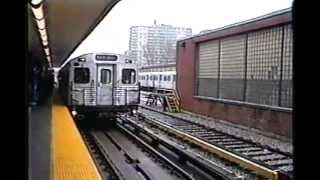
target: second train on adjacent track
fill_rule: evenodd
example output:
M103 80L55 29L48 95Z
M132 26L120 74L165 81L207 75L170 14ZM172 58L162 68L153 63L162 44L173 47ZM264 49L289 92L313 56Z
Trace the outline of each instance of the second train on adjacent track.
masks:
M140 72L139 75L139 79L142 91L152 91L158 89L176 90L176 71L172 70L171 71L167 71L149 72Z

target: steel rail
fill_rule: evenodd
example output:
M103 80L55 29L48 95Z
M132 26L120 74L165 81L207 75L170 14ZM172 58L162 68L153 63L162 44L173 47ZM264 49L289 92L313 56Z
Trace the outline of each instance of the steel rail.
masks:
M139 107L158 113L159 113L165 116L168 116L174 119L180 120L187 123L192 124L199 127L203 128L203 129L215 131L224 135L231 137L235 139L237 139L250 144L254 144L255 146L263 148L282 155L287 156L291 158L293 158L293 156L292 154L288 152L284 152L277 149L272 148L268 146L262 145L247 139L241 138L243 137L238 137L234 135L223 132L209 127L207 127L201 124L184 119L180 117L175 116L171 114L169 114L165 112L160 111L156 109L140 105L139 106Z
M160 114L164 116L172 118L172 119L166 122L170 126L176 128L180 130L207 142L207 143L215 145L221 148L243 157L249 160L266 167L267 168L278 172L279 179L293 179L293 161L292 163L293 156L291 153L280 151L282 150L275 149L268 146L259 144L250 140L223 132L196 122L193 122L187 119L163 112L149 107L141 106L143 108ZM236 147L233 145L222 143L223 140L229 138L239 142L246 143L246 147L240 147ZM199 129L203 129L200 131L207 131L207 133L211 135L200 135L206 132L200 132L195 129ZM269 157L271 156L284 156L280 159ZM260 156L255 154L260 150ZM270 155L266 160L263 156L267 156ZM222 138L218 138L217 136L222 136ZM256 148L250 150L247 148ZM174 121L173 125L170 121ZM265 151L269 151L269 154L265 152ZM253 152L255 155L251 156Z
M153 148L153 147L146 143L137 136L135 135L131 132L121 125L117 124L117 125L120 129L131 137L133 138L146 149L150 151L150 152L154 154L159 158L167 163L174 168L177 172L181 173L184 177L185 178L191 180L195 180L192 176L177 165L166 157Z
M148 119L147 123L150 123L155 125L165 131L173 134L179 137L184 140L186 140L191 143L197 145L201 147L205 150L212 153L222 157L236 163L245 168L247 168L255 172L255 173L274 180L282 179L282 178L286 179L282 173L277 170L271 169L253 161L240 156L236 154L217 146L204 141L203 140L186 133L180 130L153 119L147 118Z
M106 179L111 176L114 178L118 178L118 180L125 180L118 174L117 173L119 172L114 171L114 169L104 155L102 150L100 149L92 136L89 132L86 131L82 131L80 132L89 151L92 157L94 157L93 159L98 168L99 172L103 178L104 179ZM107 169L111 171L106 171Z
M236 179L233 174L233 173L229 171L217 166L209 161L199 159L199 157L184 151L184 150L180 149L173 144L169 141L159 137L155 134L149 130L144 127L139 126L136 122L136 121L132 120L129 118L120 118L123 120L122 124L129 124L134 127L134 132L139 132L151 138L152 140L151 144L160 144L167 148L173 152L180 156L180 158L186 160L184 161L188 161L196 166L213 177L218 179L227 180L232 180ZM152 143L155 142L157 143Z

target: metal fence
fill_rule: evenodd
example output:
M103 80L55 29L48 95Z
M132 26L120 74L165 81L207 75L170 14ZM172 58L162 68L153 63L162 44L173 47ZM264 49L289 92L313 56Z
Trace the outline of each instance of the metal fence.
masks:
M251 103L290 108L292 107L292 31L291 24L287 25L270 28L235 36L228 37L199 44L199 63L198 86L198 95L203 96L239 101L243 101Z

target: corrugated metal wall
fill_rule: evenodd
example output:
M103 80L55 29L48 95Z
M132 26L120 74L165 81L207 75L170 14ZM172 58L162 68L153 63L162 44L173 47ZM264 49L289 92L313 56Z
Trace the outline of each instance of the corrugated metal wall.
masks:
M245 69L245 42L246 38L243 34L239 36L234 36L227 38L221 40L220 70L219 91L219 97L224 99L239 100L243 100L244 89Z
M275 106L279 105L279 99L278 94L279 94L281 59L282 31L282 27L275 27L275 28L254 32L248 34L248 43L247 70L247 82L246 101L259 104L263 104Z
M265 105L288 107L292 107L292 31L290 23L289 25L275 27L252 32L226 38L223 38L199 44L199 74L198 95L202 96L241 101Z
M281 106L290 107L292 106L292 86L293 88L292 79L292 67L293 41L292 27L293 26L289 25L284 28L284 46L283 51L284 51L283 55L282 70L281 92Z
M199 88L200 86L198 93L199 95L204 96L217 97L218 74L219 68L219 41L211 41L206 43L202 43L199 47Z

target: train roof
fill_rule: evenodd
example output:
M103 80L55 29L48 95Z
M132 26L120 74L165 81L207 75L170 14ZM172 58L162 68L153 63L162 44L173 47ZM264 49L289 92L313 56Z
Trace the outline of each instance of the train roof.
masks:
M174 67L176 66L176 63L167 63L169 64L165 64L153 65L141 67L140 69L150 69L159 68Z
M120 57L124 58L125 60L129 59L129 60L131 59L128 55L122 54L113 53L105 52L94 52L90 53L86 53L73 58L65 62L60 68L62 68L67 64L70 62L75 60L81 58L92 55L108 55ZM123 61L119 61L117 62L124 63L129 63L125 61L121 62ZM135 63L131 60L131 64L133 64ZM106 62L102 60L101 63ZM111 60L110 62L112 62Z
M108 52L91 52L93 53L88 53L80 55L80 56L74 58L77 58L89 55L111 55L122 56L126 57L126 55L128 59L129 57L127 55L114 53Z

